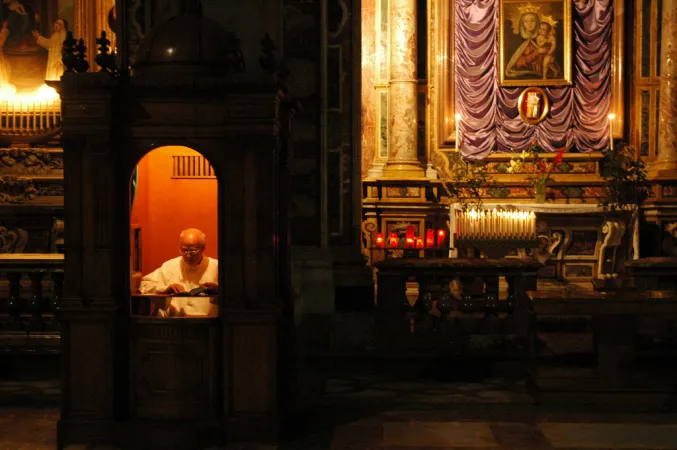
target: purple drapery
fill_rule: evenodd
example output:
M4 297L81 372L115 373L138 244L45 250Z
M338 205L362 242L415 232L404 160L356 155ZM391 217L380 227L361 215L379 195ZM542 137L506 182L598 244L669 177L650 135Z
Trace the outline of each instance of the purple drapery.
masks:
M608 118L611 89L611 50L612 12L611 0L592 0L586 3L574 2L572 57L573 86L544 88L551 102L551 112L544 121L534 126L524 123L519 117L517 102L523 88L503 88L498 86L498 22L499 0L455 0L455 48L456 66L455 81L456 111L461 113L460 133L461 137L460 147L463 155L471 159L482 159L495 150L526 149L534 138L544 150L551 152L563 147L569 141L569 146L585 152L602 150L609 145L609 127Z

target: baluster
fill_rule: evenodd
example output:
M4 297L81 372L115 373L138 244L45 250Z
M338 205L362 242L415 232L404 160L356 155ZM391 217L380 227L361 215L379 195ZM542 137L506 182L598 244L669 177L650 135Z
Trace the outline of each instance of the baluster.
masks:
M406 285L408 277L398 270L389 271L381 268L378 273L378 289L376 311L379 330L380 345L385 348L389 348L396 347L398 338L402 333L402 327L404 320L404 315L409 304L406 294Z
M497 316L498 312L499 284L499 275L488 275L484 277L485 287L485 313L488 315L492 314Z
M460 309L463 314L468 314L472 313L473 309L473 287L474 277L470 276L464 276L460 277L461 285L462 301L461 299Z
M526 293L529 290L537 290L537 277L536 273L523 273L514 277L511 284L513 285L513 295L515 299L515 308L513 313L516 329L521 331L522 336L526 338L530 317L529 313L530 305L530 301Z
M50 311L53 315L48 324L48 330L59 330L59 319L58 317L61 300L63 296L63 287L64 275L63 271L55 271L51 273L51 277L53 286L53 296L49 306L50 306Z
M435 289L434 283L435 285L434 277L421 274L418 274L417 279L419 286L419 296L415 306L418 311L423 314L428 313L433 309L433 292Z
M516 302L515 293L515 282L513 276L507 276L505 277L508 289L507 290L507 296L505 304L505 312L510 315L514 310Z
M1 298L0 299L0 315L8 314L8 306L9 298L5 297ZM4 273L1 274L6 277L7 277L7 273L2 272ZM0 322L0 330L2 327L2 322Z
M21 284L21 278L22 274L19 272L11 272L8 274L9 282L9 287L10 295L8 303L8 312L10 316L10 320L7 326L7 330L21 330L21 321L20 316L23 305L23 301L20 294Z
M43 301L42 288L43 272L35 271L37 272L29 272L28 275L31 281L31 296L29 302L29 308L32 314L27 328L31 331L42 331L43 327L42 315Z
M440 294L437 306L443 317L448 318L449 315L454 308L453 298L450 287L451 277L449 276L441 276L439 282L439 290Z

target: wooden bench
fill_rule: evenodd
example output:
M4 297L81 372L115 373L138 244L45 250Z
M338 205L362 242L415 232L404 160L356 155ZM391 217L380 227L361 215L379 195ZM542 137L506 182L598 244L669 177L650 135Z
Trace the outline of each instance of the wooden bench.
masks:
M628 394L636 396L635 400L643 402L652 401L664 402L675 389L675 380L668 375L665 379L652 376L650 381L635 364L636 351L637 321L640 316L660 316L677 315L677 291L612 291L606 292L586 291L570 292L565 290L561 292L547 291L527 291L530 302L529 310L532 315L530 336L532 361L530 384L539 399L560 397L574 402L577 397L572 393L580 393L584 402L593 403L595 396L601 396L605 404L614 399L608 395ZM536 365L536 319L540 316L554 316L571 315L592 316L596 363L592 370L544 370Z

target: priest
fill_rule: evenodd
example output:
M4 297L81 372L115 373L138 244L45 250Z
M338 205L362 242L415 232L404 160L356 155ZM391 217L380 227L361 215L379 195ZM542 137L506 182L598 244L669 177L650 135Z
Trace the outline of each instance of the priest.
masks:
M142 278L139 289L142 294L178 294L202 287L207 294L216 294L218 290L218 260L205 256L206 238L205 234L197 229L191 228L181 232L179 241L180 247L180 256L164 262L160 268Z

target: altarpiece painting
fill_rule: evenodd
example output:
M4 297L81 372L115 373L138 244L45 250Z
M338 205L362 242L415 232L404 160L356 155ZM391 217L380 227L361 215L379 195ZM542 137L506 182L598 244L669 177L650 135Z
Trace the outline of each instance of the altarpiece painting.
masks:
M44 84L45 79L53 80L59 79L64 70L61 61L61 47L73 18L74 0L2 0L0 11L0 88L10 89L18 92L35 90Z
M500 0L499 54L500 60L499 71L500 85L505 86L550 86L571 84L571 9L569 1L555 0L528 1Z

